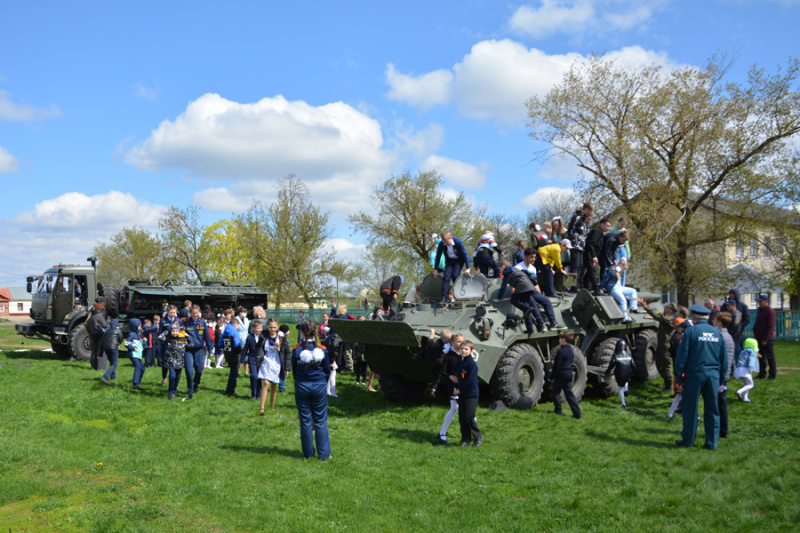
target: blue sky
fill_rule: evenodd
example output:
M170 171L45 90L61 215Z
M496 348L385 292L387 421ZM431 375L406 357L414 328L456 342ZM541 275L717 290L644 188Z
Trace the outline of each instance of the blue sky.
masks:
M364 236L352 232L345 219L353 211L369 208L369 191L392 174L435 168L445 176L448 192L461 191L495 211L524 214L544 188L569 188L577 175L572 165L558 161L544 166L530 162L536 148L525 127L525 98L546 93L569 65L593 52L605 52L633 64L654 60L668 67L703 64L714 52L739 52L731 79L742 80L753 62L772 72L798 53L797 24L800 19L800 0L709 0L702 2L655 0L549 0L524 3L487 0L405 2L179 2L5 2L0 9L0 180L4 191L0 230L0 286L24 284L24 277L56 262L83 262L95 244L127 225L155 229L159 213L167 206L201 205L210 221L247 208L254 198L270 202L275 195L274 180L293 172L309 184L314 202L331 212L335 231L331 246L349 258L359 251Z

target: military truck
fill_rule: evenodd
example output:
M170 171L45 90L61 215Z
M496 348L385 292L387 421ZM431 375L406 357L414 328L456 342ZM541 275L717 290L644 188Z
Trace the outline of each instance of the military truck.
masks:
M209 304L215 313L230 307L236 309L239 305L251 308L257 304L267 308L268 294L249 284L208 281L199 286L181 285L170 279L160 284L153 280L129 280L127 285L116 290L108 281L97 281L96 258L90 256L88 265L60 264L47 269L42 275L27 277L27 289L32 295L30 316L34 323L15 324L17 334L30 338L37 338L50 342L53 351L66 358L89 360L91 355L91 339L85 325L96 296L104 297L106 310L111 318L117 318L125 331L130 318L145 319L164 312L171 303L181 308L186 299L202 306Z
M495 302L501 281L473 273L470 277L462 274L454 283L455 302L438 305L443 281L428 274L420 288L421 303L404 302L395 321L363 321L331 320L330 324L345 342L356 342L362 345L370 368L380 375L381 389L389 399L400 402L414 401L422 394L433 376L430 362L413 357L428 344L431 328L438 334L444 329L463 334L466 339L474 342L480 383L490 386L492 397L510 407L528 409L550 393L547 382L558 345L558 330L526 334L523 318L507 299ZM656 322L640 313L630 314L634 321L623 325L624 314L612 296L595 296L585 288L575 294L566 292L550 299L558 322L566 326L574 335L573 392L578 400L583 396L588 380L604 396L618 394L618 387L612 376L605 376L605 372L618 339L626 339L637 364L637 379L642 382L659 376L655 364ZM641 297L658 310L659 295L640 293ZM574 275L558 282L568 287L575 285Z

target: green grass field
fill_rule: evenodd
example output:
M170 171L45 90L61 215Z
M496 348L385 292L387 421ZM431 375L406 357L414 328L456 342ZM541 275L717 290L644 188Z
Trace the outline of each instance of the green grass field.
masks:
M247 380L241 379L237 399L222 396L227 370L205 370L201 391L191 402L167 401L159 369L147 369L141 393L129 390L133 367L122 359L118 382L108 388L87 363L62 361L47 351L0 351L0 529L12 531L520 531L797 531L800 526L800 415L797 393L800 383L800 345L780 342L776 348L780 372L778 381L757 380L750 404L743 404L729 391L731 434L716 451L674 448L681 422L665 418L671 398L657 394L658 382L633 386L627 411L620 408L617 398L598 399L588 392L582 403L583 420L553 416L551 403L526 411L489 412L485 394L477 418L486 438L481 449L431 446L447 408L430 400L410 407L390 403L381 395L355 387L352 374L339 375L339 399L331 400L329 421L334 458L324 463L302 459L293 395L279 394L277 412L258 417L258 405L247 398ZM450 428L450 442L458 442L458 420ZM3 332L0 346L14 346Z

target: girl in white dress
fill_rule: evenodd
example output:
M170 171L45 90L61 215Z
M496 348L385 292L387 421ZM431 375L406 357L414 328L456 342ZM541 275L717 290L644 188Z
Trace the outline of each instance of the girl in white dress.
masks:
M276 318L272 317L267 320L267 335L265 335L266 340L264 346L265 354L262 362L258 370L258 379L264 380L261 392L261 407L260 414L264 414L268 386L270 390L270 402L271 410L275 411L275 405L281 368L280 353L281 342L286 342L286 339L277 335L279 326Z

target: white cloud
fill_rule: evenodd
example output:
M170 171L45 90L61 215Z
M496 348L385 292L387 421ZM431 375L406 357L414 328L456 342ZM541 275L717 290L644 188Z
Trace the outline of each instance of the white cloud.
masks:
M333 238L328 240L323 244L323 248L327 251L328 256L338 261L345 261L353 263L363 263L363 255L366 250L366 245L354 243L344 238ZM323 258L327 256L323 252Z
M473 165L449 158L436 155L431 155L420 164L420 171L436 170L441 174L451 183L458 186L470 189L483 189L486 184L486 170L489 164L482 162L477 166Z
M532 96L546 94L554 84L560 81L563 75L572 63L582 58L579 54L549 55L537 49L528 49L520 43L506 39L500 41L490 40L476 43L462 61L453 67L456 77L456 93L461 113L471 118L522 125L526 116L525 101Z
M597 33L624 30L645 26L653 17L654 13L659 9L665 0L544 0L535 7L523 5L516 9L509 20L509 26L514 31L535 38L542 38L558 33L565 33L573 35L580 35L588 32Z
M364 168L385 169L391 157L382 150L383 140L380 123L348 105L340 102L314 107L302 101L289 102L281 96L266 98L251 104L242 104L228 100L216 94L206 94L189 104L186 110L173 121L164 120L148 139L135 145L124 158L126 162L140 169L156 171L171 168L183 169L196 176L235 178L274 178L293 173L311 182L341 172L356 172Z
M521 204L525 207L538 207L544 199L550 198L554 195L573 196L575 193L572 188L546 187L539 189L523 198Z
M132 146L125 156L126 163L145 170L179 169L207 180L232 179L232 184L222 189L219 185L197 193L194 200L209 210L228 211L249 207L252 197L270 202L274 199L274 181L284 176L294 173L307 184L315 204L335 212L351 212L353 206L368 199L371 187L387 177L395 162L395 153L385 147L380 123L363 112L341 102L315 107L301 101L288 101L280 95L249 104L242 104L228 100L216 94L206 94L189 104L184 112L173 121L164 120L149 138Z
M202 190L195 193L192 197L192 204L208 211L216 211L233 212L246 210L252 205L253 195L248 195L234 194L226 187L215 187Z
M449 201L456 200L463 191L457 190L453 188L448 187L444 187L439 190L444 198ZM469 194L464 193L464 198L469 208L473 208L478 205L476 196Z
M135 225L147 228L155 228L159 217L165 207L138 200L133 194L116 191L111 191L107 193L90 196L77 192L67 193L53 199L45 200L37 204L32 211L24 213L9 221L9 225L23 229L53 232L81 230L93 233L112 233L127 225Z
M62 116L58 106L52 105L48 108L33 107L25 104L12 102L8 91L0 90L0 120L28 121L32 121Z
M395 130L393 134L394 151L399 154L403 154L408 153L418 158L423 157L438 149L441 145L444 134L444 129L441 125L434 123L429 124L425 129L417 130L410 126L408 126L401 121L395 122Z
M428 109L433 106L446 103L451 99L453 75L449 70L438 70L415 77L397 72L394 65L389 63L386 70L386 80L391 89L387 95L389 100L406 102L410 105L424 109Z
M544 97L553 86L561 81L566 71L576 62L586 61L586 57L576 53L550 55L535 48L529 49L519 42L505 39L501 40L487 40L476 43L460 62L453 65L453 89L451 99L444 103L455 103L462 115L475 119L492 121L501 124L522 126L526 118L525 100L533 96ZM653 62L672 68L676 65L663 53L646 50L638 46L630 46L607 54L608 58L633 67Z
M0 145L0 174L6 173L15 172L19 169L19 163L17 159L9 152Z
M140 82L136 82L133 87L134 95L138 98L149 100L155 100L159 95L159 89L157 86L153 88L147 87Z
M40 202L30 211L10 219L0 220L0 231L5 236L0 241L0 279L19 280L8 284L23 284L25 275L37 273L57 262L85 264L97 242L106 239L126 226L137 226L156 232L158 217L167 207L152 204L140 200L130 193L111 191L107 193L90 196L75 192Z

